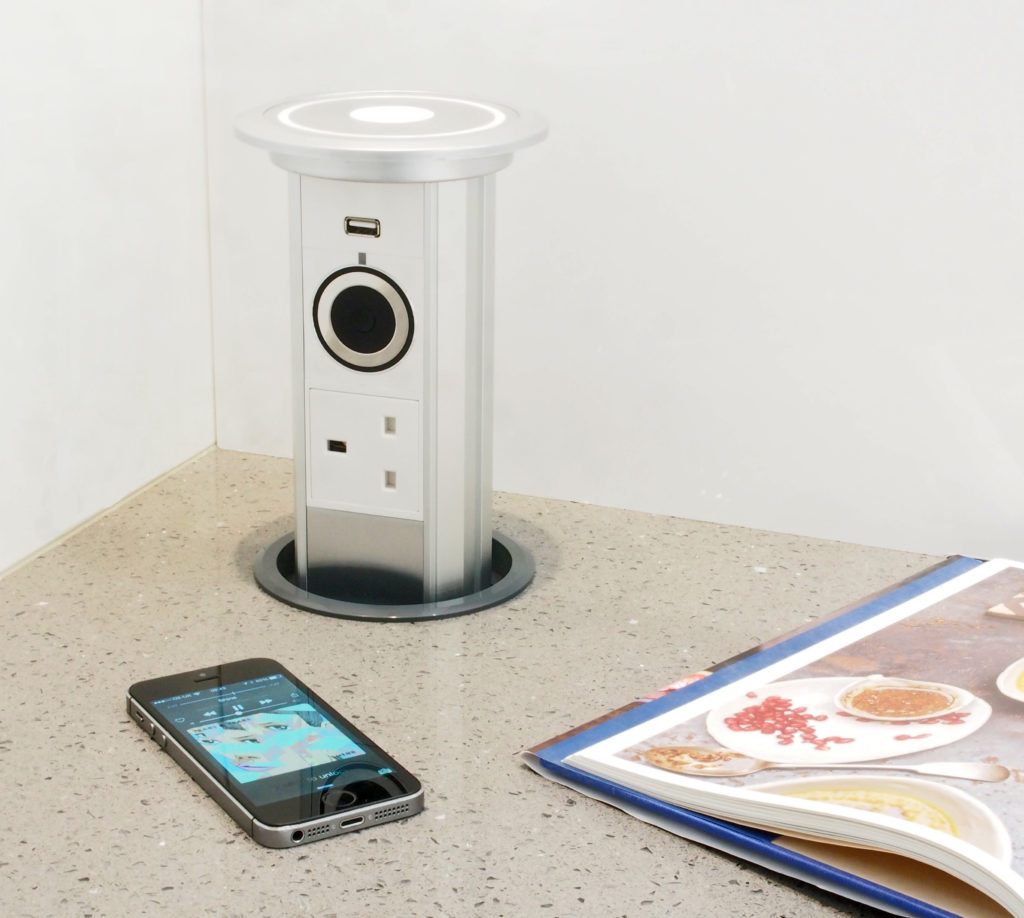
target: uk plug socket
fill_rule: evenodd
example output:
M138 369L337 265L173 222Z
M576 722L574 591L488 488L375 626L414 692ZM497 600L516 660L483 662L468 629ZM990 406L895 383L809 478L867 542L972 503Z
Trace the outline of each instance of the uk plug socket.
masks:
M379 396L358 395L311 388L309 392L308 497L310 504L324 508L418 519L422 517L422 479L420 407L416 400Z

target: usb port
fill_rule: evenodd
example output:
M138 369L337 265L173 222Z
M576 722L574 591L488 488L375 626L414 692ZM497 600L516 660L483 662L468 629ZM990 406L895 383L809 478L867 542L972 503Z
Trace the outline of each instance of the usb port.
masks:
M376 237L381 236L381 225L379 220L373 218L345 217L345 233L349 235Z
M362 824L365 819L361 816L357 816L359 817L354 817L341 822L341 828L348 828L356 826Z

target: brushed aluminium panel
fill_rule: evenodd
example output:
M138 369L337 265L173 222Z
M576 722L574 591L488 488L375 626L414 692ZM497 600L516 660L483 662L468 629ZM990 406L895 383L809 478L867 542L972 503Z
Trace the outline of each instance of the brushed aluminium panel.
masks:
M307 589L306 502L306 402L305 371L305 310L303 288L303 258L302 193L300 175L289 173L290 277L292 376L292 411L295 505L296 509L295 530L296 583L302 589Z
M424 599L424 569L423 522L416 520L306 507L308 573L307 589L311 592L352 602L403 603L422 603Z
M426 460L427 581L436 600L458 597L479 590L490 577L491 508L491 407L490 374L492 333L493 245L492 176L436 185L428 196L428 239L435 243L426 260L436 270L426 287L435 319L429 351L435 357L426 385L431 410Z

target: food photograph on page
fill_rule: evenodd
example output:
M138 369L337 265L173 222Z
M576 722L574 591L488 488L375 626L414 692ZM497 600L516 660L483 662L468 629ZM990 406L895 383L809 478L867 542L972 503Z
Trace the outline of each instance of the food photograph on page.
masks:
M665 772L895 817L960 838L981 848L1018 872L1024 872L1024 845L1015 853L1011 839L1024 837L1024 808L1021 804L1021 786L1024 781L1024 629L1015 641L1008 625L986 612L1019 604L1024 587L1024 569L1010 568L767 684L747 690L696 717L622 749L617 756Z

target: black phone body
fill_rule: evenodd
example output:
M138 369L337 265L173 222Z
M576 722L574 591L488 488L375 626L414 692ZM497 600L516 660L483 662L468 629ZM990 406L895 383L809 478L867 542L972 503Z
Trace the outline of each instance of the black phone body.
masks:
M286 848L413 815L423 809L423 793L420 781L274 659L254 658L135 683L127 692L128 713L251 837L267 847Z

